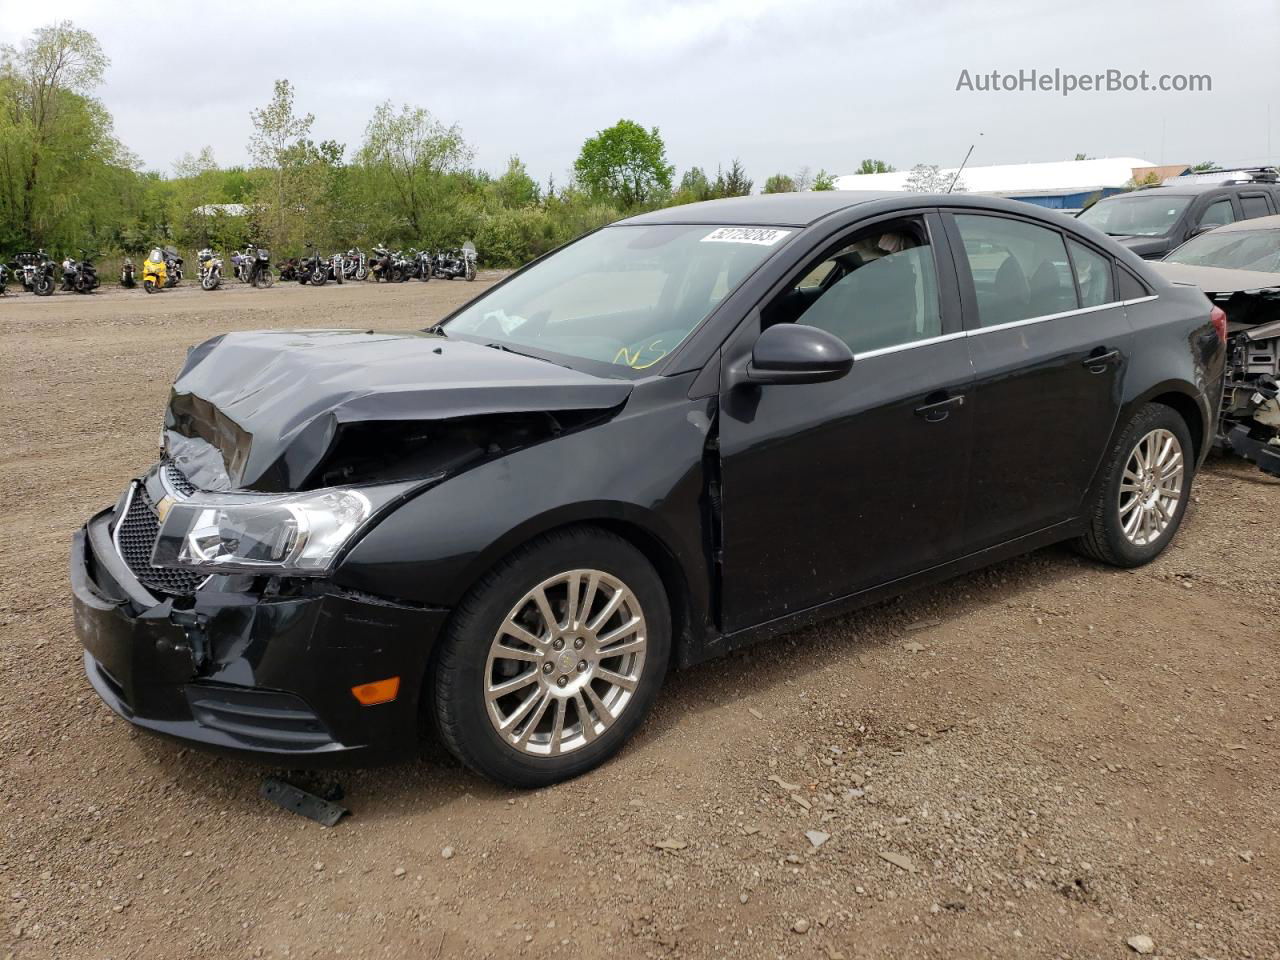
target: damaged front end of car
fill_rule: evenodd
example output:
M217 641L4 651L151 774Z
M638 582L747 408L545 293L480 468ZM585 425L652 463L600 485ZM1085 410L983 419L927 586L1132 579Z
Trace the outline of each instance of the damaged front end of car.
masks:
M420 681L449 612L445 607L343 587L334 577L347 553L370 530L393 519L397 507L475 466L609 418L630 389L542 362L422 335L318 331L228 335L195 348L173 387L158 462L74 535L71 557L72 594L88 679L107 705L137 726L199 745L291 764L393 759L411 753L417 744Z

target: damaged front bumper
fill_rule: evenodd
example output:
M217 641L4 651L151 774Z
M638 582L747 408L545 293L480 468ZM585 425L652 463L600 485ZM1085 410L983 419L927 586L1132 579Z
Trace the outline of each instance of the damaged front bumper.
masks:
M308 581L291 594L282 588L269 596L249 577L213 577L189 596L166 596L144 587L122 559L111 536L115 510L105 510L73 536L70 569L76 629L85 650L84 664L91 686L114 711L142 729L206 748L294 766L376 762L411 756L417 747L419 696L430 652L447 616L447 610L408 605L338 590L324 581ZM356 699L351 687L394 676L401 678L398 695L391 701L366 707Z

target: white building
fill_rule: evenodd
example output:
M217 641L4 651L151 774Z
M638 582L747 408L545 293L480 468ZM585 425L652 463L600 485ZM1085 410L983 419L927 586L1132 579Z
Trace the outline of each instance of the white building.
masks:
M1120 157L1080 160L980 166L967 166L960 177L967 192L1012 197L1054 209L1077 210L1094 194L1103 196L1120 191L1127 182L1157 166L1141 158ZM910 170L889 173L845 175L836 178L836 189L844 190L903 191ZM956 167L942 169L943 175L954 176Z

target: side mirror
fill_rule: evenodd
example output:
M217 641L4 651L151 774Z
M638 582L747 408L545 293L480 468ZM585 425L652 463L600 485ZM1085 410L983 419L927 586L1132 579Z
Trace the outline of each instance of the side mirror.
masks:
M770 327L763 331L753 346L751 358L740 381L756 385L816 383L840 379L848 373L854 362L853 354L846 343L828 332L803 324L785 323Z

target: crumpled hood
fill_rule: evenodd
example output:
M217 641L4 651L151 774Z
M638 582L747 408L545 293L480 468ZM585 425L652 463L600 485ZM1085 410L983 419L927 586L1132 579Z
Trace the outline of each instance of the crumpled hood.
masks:
M357 422L443 420L489 414L605 410L621 405L632 391L630 382L597 377L540 360L473 343L417 332L385 332L338 330L236 332L213 338L192 349L173 387L165 422L167 431L202 440L220 450L230 486L271 491L298 489L323 461L344 425Z

